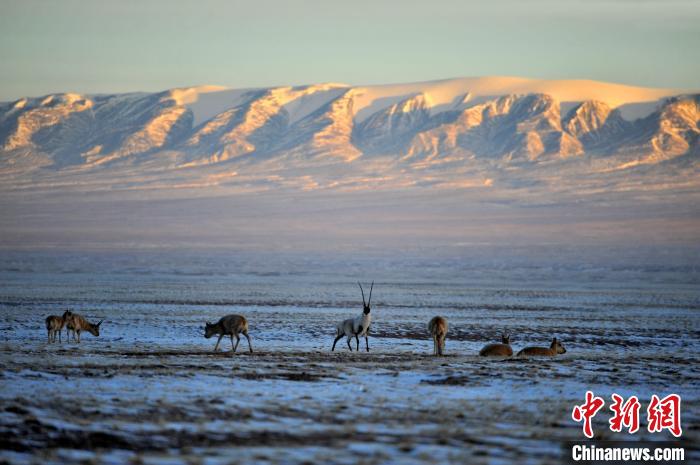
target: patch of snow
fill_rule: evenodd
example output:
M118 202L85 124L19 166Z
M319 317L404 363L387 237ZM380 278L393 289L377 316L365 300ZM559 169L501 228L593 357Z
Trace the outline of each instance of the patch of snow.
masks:
M230 89L225 87L208 85L195 87L174 89L170 91L173 99L180 105L184 105L194 113L194 120L193 124L195 127L221 113L241 103L242 97L252 89Z
M404 84L370 86L355 88L356 96L355 101L356 121L362 121L372 114L414 94L426 93L431 95L433 106L445 109L450 106L454 107L455 100L473 103L476 97L490 97L517 94L527 94L538 93L551 95L556 100L573 104L588 100L597 100L605 102L613 108L631 104L644 104L628 115L645 116L643 110L649 113L654 110L653 103L662 98L682 93L679 89L648 88L588 80L556 80L530 79L514 77L490 76L452 79Z

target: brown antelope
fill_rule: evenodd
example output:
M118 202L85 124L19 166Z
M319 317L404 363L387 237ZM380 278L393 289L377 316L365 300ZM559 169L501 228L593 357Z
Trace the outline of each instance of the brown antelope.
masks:
M503 333L502 337L502 343L495 343L489 344L483 347L479 353L480 356L503 356L505 357L514 355L512 349L510 345L510 336Z
M67 342L70 342L70 335L72 331L74 338L74 341L76 338L75 331L72 320L73 313L71 311L69 315L65 315L70 312L68 312L68 311L64 312L67 340Z
M215 346L214 351L217 351L221 340L225 335L230 335L232 345L233 353L235 353L240 341L239 333L242 333L248 341L250 353L253 353L251 341L248 332L248 324L246 318L240 315L233 314L222 317L217 323L211 323L207 322L205 328L205 337L210 338L215 334L219 334L219 337ZM236 339L236 343L233 342L234 336Z
M448 329L448 324L446 319L440 316L436 316L431 319L428 325L428 329L432 337L434 344L434 355L438 355L440 356L444 354L445 344L445 340Z
M358 282L362 294L363 304L363 313L358 317L346 319L337 325L336 330L336 337L332 346L332 351L334 351L337 342L344 336L348 339L346 341L350 351L352 351L350 342L354 336L356 340L356 350L359 351L359 337L364 337L366 342L366 351L369 352L368 337L368 333L371 321L370 309L373 286L372 282L368 299L366 303L362 285Z
M100 322L93 324L89 322L82 316L73 312L72 314L67 317L66 322L68 341L70 341L70 333L72 330L74 339L80 344L80 336L82 331L86 331L96 337L100 335L100 325L105 320L100 320Z
M566 350L560 342L556 338L553 338L549 348L543 347L527 347L521 350L517 354L517 356L525 355L526 356L554 356L558 354L562 354L566 353Z
M62 342L61 338L61 334L62 330L68 319L73 313L67 310L62 316L51 315L47 317L45 321L46 327L48 334L48 343L54 343L57 335L59 339L59 343Z

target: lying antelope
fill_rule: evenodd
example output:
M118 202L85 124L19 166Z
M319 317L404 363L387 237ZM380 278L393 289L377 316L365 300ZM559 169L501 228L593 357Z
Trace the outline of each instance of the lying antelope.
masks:
M359 337L364 336L366 343L366 349L369 353L368 337L368 333L371 321L370 309L373 286L372 282L368 301L366 303L362 285L358 282L362 294L363 304L363 313L357 317L347 319L337 325L336 330L336 337L333 343L332 351L334 351L336 344L343 336L347 337L347 341L348 348L352 351L350 342L353 336L356 340L356 350L359 351Z
M448 329L448 324L446 318L439 316L435 316L430 321L428 325L428 329L432 337L434 344L434 350L433 354L440 356L444 354L445 344L445 340Z
M489 344L483 347L479 353L480 356L503 356L505 357L514 355L512 349L510 345L510 336L504 333L501 338L503 343L495 343Z
M230 335L231 339L233 353L235 353L240 341L239 333L242 333L248 341L250 353L253 353L251 341L248 332L248 324L246 318L241 315L232 314L223 317L216 323L206 323L204 336L208 339L212 337L215 333L220 335L215 346L214 351L217 351L221 340L225 335ZM233 342L234 336L236 339L236 343Z
M54 343L57 335L59 339L59 343L62 342L61 338L61 334L62 330L68 319L73 313L67 310L62 316L51 315L47 317L45 321L46 327L48 334L48 343Z
M66 324L68 341L70 341L70 333L72 330L74 339L80 344L80 336L82 331L86 331L96 337L100 335L100 326L104 319L95 324L89 322L82 316L73 312L66 319Z
M517 356L525 355L526 356L554 356L558 354L562 354L566 353L566 350L560 342L556 338L553 338L549 348L543 347L527 347L521 350L517 354Z

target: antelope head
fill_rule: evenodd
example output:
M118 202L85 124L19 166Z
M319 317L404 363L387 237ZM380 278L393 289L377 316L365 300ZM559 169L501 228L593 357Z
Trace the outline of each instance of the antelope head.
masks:
M557 354L562 354L566 353L566 350L562 344L558 341L556 337L552 340L550 347L550 348L555 350Z
M365 298L364 294L363 289L360 283L358 281L358 284L361 290L363 302L363 313L365 314L369 314L370 312L371 299L372 295L373 286L374 282L372 280L372 282L369 295L369 299L365 302Z
M216 335L216 325L208 322L205 323L204 334L205 338L211 338L215 333Z
M89 331L95 336L99 336L100 334L100 327L101 323L105 320L99 320L101 321L96 324L92 325L91 331L89 328Z

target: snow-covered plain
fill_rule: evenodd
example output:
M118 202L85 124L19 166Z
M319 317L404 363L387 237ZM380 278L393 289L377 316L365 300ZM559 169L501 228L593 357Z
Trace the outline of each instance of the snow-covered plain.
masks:
M568 451L564 442L583 439L580 426L572 421L569 413L588 388L607 399L613 391L625 396L635 394L645 403L651 394L681 393L685 448L690 457L698 457L700 293L698 270L692 264L655 262L627 263L496 260L475 253L445 257L408 257L391 254L327 256L292 253L130 253L3 253L0 257L0 361L0 437L0 459L12 463L67 463L87 460L93 463L396 463L562 463ZM376 280L372 304L371 352L350 353L342 343L330 353L335 322L360 312L358 281ZM82 343L48 345L42 319L70 308L95 320L105 318L100 338L84 335ZM212 353L215 340L203 338L203 324L228 313L242 313L248 317L255 354L229 352L229 340L222 341L224 352ZM568 352L553 359L479 359L479 347L496 339L503 330L511 334L514 348L547 343L553 334L561 339ZM426 323L435 314L445 315L450 323L446 358L432 358ZM600 413L593 424L601 439L630 439L607 431L608 412ZM639 432L632 439L665 439L669 437Z

